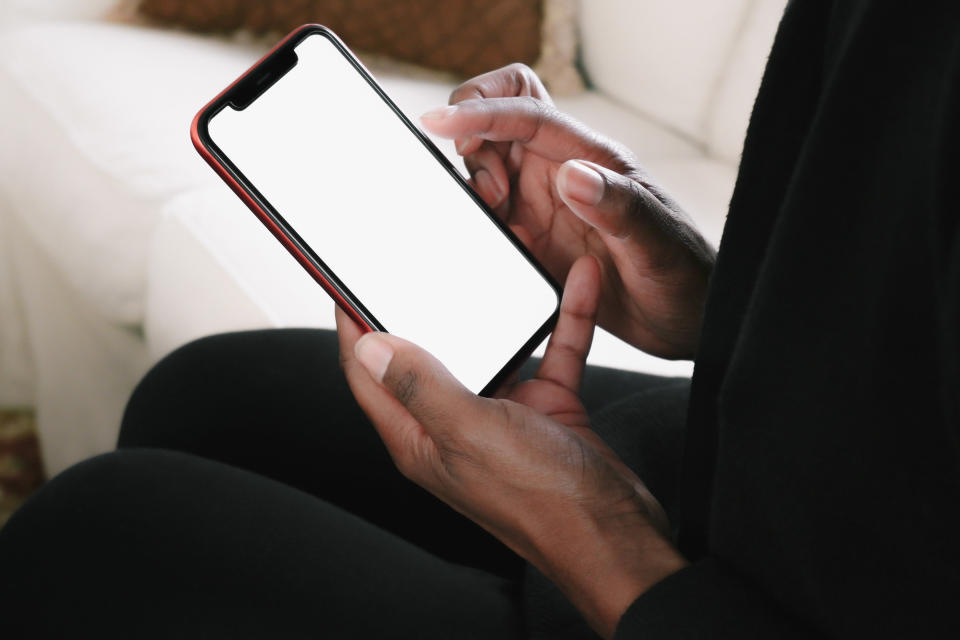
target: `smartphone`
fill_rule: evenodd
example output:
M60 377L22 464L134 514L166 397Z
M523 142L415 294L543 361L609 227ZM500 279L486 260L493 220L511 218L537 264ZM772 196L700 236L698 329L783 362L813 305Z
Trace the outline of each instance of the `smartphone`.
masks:
M390 331L432 352L470 391L489 396L550 332L557 318L561 291L557 283L485 204L435 145L407 118L336 35L319 24L300 27L202 109L192 122L191 137L199 153L330 296L365 330Z

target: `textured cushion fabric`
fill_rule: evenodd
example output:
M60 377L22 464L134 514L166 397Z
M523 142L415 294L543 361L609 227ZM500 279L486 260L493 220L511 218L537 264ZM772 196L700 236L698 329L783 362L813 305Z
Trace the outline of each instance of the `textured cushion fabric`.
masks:
M401 2L394 0L311 0L262 2L258 0L141 0L140 12L165 24L172 24L203 31L228 32L243 29L256 34L285 33L304 23L322 22L339 34L352 48L387 55L433 68L448 70L469 76L516 61L533 64L539 55L542 13L542 0L408 0Z
M655 119L699 141L704 139L705 123L721 72L729 58L741 24L750 5L750 0L672 0L608 0L601 3L589 3L589 9L582 10L581 25L582 52L589 79L598 90Z

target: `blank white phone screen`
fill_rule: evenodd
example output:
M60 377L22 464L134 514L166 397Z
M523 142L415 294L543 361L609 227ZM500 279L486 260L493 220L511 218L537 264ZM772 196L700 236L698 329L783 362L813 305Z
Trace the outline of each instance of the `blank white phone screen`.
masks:
M469 390L480 392L555 311L558 300L554 290L325 36L313 34L296 46L298 64L241 112L228 106L211 118L208 129L210 138L387 331L407 339L432 352Z

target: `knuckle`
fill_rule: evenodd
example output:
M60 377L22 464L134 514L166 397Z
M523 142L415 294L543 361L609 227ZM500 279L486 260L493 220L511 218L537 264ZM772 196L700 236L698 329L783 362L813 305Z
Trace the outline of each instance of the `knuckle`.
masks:
M631 203L632 203L636 206L641 206L645 200L644 187L638 181L628 178L624 181L627 187L626 194Z
M530 110L531 116L531 126L529 132L521 142L530 142L542 129L545 123L551 119L554 114L554 110L552 106L537 98L532 96L524 96L522 99L527 105Z
M553 345L553 348L557 354L570 358L579 360L583 358L585 354L582 347L567 340L559 340ZM580 314L580 317L584 317L584 314Z
M531 92L536 76L535 72L527 65L521 62L514 62L503 69L509 74L509 77L516 93L527 92Z
M625 213L628 220L633 221L638 221L644 218L647 213L647 199L642 186L634 180L628 180L629 187L625 199L626 200Z
M506 66L503 70L507 73L515 95L529 94L533 95L538 93L540 82L536 72L526 64L521 62L515 62Z
M448 104L453 105L469 97L473 89L472 81L468 81L455 88L449 95Z
M448 414L447 410L440 406L432 399L435 383L435 371L429 366L424 365L422 369L407 368L394 374L389 374L385 381L398 401L411 412L418 416L421 422L426 422L437 426L455 424L457 417Z

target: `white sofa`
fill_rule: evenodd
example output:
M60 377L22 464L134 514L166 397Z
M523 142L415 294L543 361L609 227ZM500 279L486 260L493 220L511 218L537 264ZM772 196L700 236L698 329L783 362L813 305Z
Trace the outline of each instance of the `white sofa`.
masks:
M188 126L195 111L258 57L263 47L176 32L113 24L97 19L111 0L11 0L0 12L0 299L0 405L35 405L48 475L113 445L126 397L150 364L181 344L207 334L258 327L332 326L332 303L196 155L188 140ZM583 94L558 99L559 107L631 147L655 176L683 203L714 242L719 240L750 108L783 5L783 0L584 0L581 4L582 61L593 88ZM669 374L689 374L691 363L659 361L600 333L590 362ZM446 101L451 85L389 74L378 79L412 117ZM440 142L452 157L452 144Z

